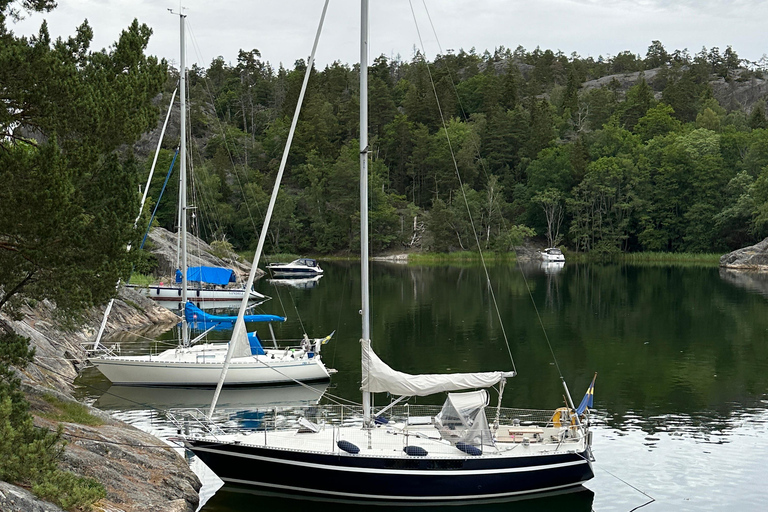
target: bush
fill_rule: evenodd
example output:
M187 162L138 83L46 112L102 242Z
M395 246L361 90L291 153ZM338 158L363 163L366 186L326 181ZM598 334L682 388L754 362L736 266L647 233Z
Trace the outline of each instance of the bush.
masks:
M67 510L79 510L90 509L90 505L106 496L106 491L97 481L60 470L58 464L63 454L65 443L61 438L63 430L60 424L56 432L35 427L29 409L29 405L20 389L20 382L14 373L12 367L24 368L32 358L35 352L28 346L28 339L11 332L4 332L0 326L0 480L28 487L39 497L50 501ZM66 417L84 417L79 407L63 406Z
M92 504L106 497L106 491L102 484L92 478L84 477L60 470L56 470L44 476L39 483L33 484L32 490L35 495L56 504L66 510L90 510Z

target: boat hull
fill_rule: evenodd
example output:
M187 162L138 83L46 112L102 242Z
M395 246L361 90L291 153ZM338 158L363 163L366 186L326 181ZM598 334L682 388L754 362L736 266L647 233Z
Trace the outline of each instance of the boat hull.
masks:
M580 485L594 476L587 452L515 457L483 458L478 457L433 459L426 457L368 457L341 453L325 454L259 447L186 438L185 444L226 483L262 489L286 491L329 498L399 502L459 501L514 496L563 489Z
M221 375L223 363L183 362L102 357L89 359L114 385L173 386L206 387L216 386ZM269 366L259 362L250 362L242 363L233 361L228 370L224 386L266 385L298 381L306 382L326 380L330 378L327 370L320 360L308 360L286 363L274 363Z
M312 268L295 268L283 267L279 268L275 267L269 267L269 271L276 277L307 278L322 275L322 272Z
M190 288L188 291L188 300L195 302L198 301L241 301L245 292L245 289L198 289ZM130 286L135 290L148 297L158 301L179 302L182 300L181 293L183 288L179 287L159 286L156 285L147 287L139 286ZM249 300L264 300L268 297L253 290L249 294Z

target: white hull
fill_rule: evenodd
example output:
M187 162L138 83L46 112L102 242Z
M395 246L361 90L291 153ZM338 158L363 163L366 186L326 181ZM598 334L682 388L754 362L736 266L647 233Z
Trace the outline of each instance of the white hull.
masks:
M305 258L301 258L289 263L274 263L267 265L267 269L274 277L295 278L308 278L316 276L321 276L323 272L322 268L317 264L316 260Z
M193 302L200 301L241 301L246 290L236 288L230 289L226 288L218 289L200 289L188 288L188 300ZM165 286L155 285L147 287L132 285L128 286L154 300L172 302L180 302L182 289L177 286ZM249 296L249 300L254 300L263 301L270 298L251 289Z
M104 356L89 359L113 384L128 385L179 386L194 386L209 387L216 386L221 375L228 344L206 344L187 348L180 348L168 350L156 355L142 356ZM224 385L229 386L275 384L329 379L329 374L319 356L309 357L301 350L267 350L265 355L232 358Z

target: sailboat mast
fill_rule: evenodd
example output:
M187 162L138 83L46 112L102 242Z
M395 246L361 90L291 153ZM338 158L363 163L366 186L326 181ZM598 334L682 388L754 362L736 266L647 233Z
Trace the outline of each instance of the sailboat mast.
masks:
M184 311L187 301L187 210L187 173L186 150L186 78L185 55L185 16L180 11L180 65L179 69L180 79L180 189L180 204L181 220L179 229L181 234L181 261L182 285L181 302L182 330L182 345L186 347L189 343L189 338L186 326Z
M362 304L361 312L362 320L362 340L370 341L370 311L368 227L368 102L367 79L368 43L368 0L361 0L360 80L360 207L361 229L361 282ZM363 389L362 403L364 414L364 427L370 425L371 415L371 392L367 389ZM364 362L362 366L363 372L367 372L367 359L369 355L365 349L369 344L363 343L364 351L362 355ZM369 378L364 373L362 382L367 383Z

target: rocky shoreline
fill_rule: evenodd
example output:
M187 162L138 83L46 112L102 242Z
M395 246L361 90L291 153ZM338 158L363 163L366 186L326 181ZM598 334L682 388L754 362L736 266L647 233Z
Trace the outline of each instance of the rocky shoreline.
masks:
M89 426L72 423L62 423L67 444L61 467L80 475L94 477L105 486L107 497L96 504L93 509L108 512L141 512L151 510L178 512L192 512L197 509L201 484L184 459L174 448L157 438L123 422L116 420L103 411L89 406L89 413L101 420L101 425ZM35 361L19 374L37 426L45 428L56 428L57 423L43 416L49 406L43 395L52 395L63 401L73 401L73 382L86 359L86 349L94 340L103 315L103 307L93 311L83 319L82 328L68 328L56 320L55 308L47 301L23 307L23 319L15 320L0 314L0 321L29 339L36 350ZM115 302L106 327L107 333L143 328L164 330L179 321L177 316L130 289L122 288ZM0 481L0 511L37 511L54 512L62 510L47 502L39 500L26 490Z
M721 267L728 269L741 270L761 271L763 272L768 271L768 237L757 244L737 250L722 256L719 263Z

